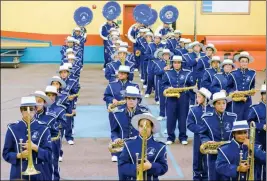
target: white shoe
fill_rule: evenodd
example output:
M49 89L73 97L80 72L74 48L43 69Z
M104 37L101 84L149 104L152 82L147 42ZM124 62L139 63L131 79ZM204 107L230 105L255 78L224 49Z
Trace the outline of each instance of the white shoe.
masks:
M74 145L74 141L73 140L69 140L68 143L70 145Z
M146 89L147 87L147 85L143 85L143 88Z
M164 134L167 134L167 129L165 129Z
M160 115L157 119L158 121L162 121L163 119L162 115L161 117Z
M155 103L158 105L161 103L158 101Z
M149 94L145 94L145 98L149 98L150 95Z
M105 71L105 68L101 69L104 71Z
M139 80L142 82L144 82L144 79Z
M141 74L139 74L139 77L141 77Z
M168 141L167 140L166 145L170 145L174 143L172 141Z
M83 68L80 70L83 71Z
M138 69L134 69L135 72L138 72Z
M187 145L188 143L188 141L182 141L183 146L184 145Z
M111 161L113 162L117 162L118 161L117 156L112 156Z
M59 162L62 162L63 161L63 157L60 156L59 158Z

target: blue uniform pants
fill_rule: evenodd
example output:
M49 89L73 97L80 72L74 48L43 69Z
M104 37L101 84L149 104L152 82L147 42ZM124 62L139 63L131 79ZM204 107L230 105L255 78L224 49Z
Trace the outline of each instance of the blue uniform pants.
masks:
M143 60L143 68L142 73L143 71L143 78L144 76L143 80L144 78L144 83L142 84L147 85L147 74L148 76L147 72L148 62L147 60Z
M201 142L199 134L194 134L193 147L193 180L196 181L208 180L208 176L207 159L207 155L205 155L200 152L200 148Z
M211 181L220 180L220 175L216 172L215 165L217 164L215 164L217 157L217 155L212 155L208 154L207 157L208 174L208 180Z
M75 140L74 139L72 135L72 130L73 118L74 120L73 116L69 117L70 116L66 117L66 123L63 124L62 135L64 134L64 130L65 132L65 137L67 141L71 140Z
M241 101L239 102L234 102L233 100L232 105L232 112L236 113L237 115L237 120L247 120L248 116L249 109L250 105L251 107L252 101L250 97L248 98L247 98L246 102Z
M154 75L151 69L153 64L153 62L149 60L148 62L147 69L147 88L145 94L151 94L152 90L154 87Z
M180 98L167 98L166 103L167 123L167 128L168 136L167 140L169 141L173 141L174 142L176 137L175 135L175 131L177 123L178 120L179 138L180 142L185 141L186 141L188 137L186 134L186 129L187 131L186 124L186 120L189 108L188 94L186 93L181 93L181 94Z
M140 69L141 75L141 79L145 80L145 74L144 69L145 71L144 66L144 57L141 53L140 57L139 61L140 59Z
M160 110L160 114L159 116L165 117L166 113L166 105L165 107L166 103L166 98L163 94L164 89L163 88L162 84L161 83L161 79L162 78L158 79L158 84L157 82L158 86L159 94Z
M53 173L52 176L52 180L60 180L59 167L59 163L58 165L59 161L60 151L61 145L61 141L59 138L58 140L52 141L52 162L53 164L51 166L51 173Z
M106 64L109 63L109 57L110 59L108 52L107 54L108 50L106 46L104 46L104 63L103 68L106 68Z
M154 98L156 102L159 101L159 92L158 79L156 75L154 75L154 80L155 94L155 98Z

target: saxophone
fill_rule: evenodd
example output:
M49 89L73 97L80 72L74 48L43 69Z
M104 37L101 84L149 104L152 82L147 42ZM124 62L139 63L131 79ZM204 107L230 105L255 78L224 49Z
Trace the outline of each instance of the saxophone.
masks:
M254 96L255 94L258 90L259 89L253 89L246 91L242 91L234 92L229 94L229 99L230 97L233 101L237 102L244 101L244 103L247 99L246 95L247 96Z
M248 162L250 166L249 173L248 181L249 179L249 181L253 181L254 179L254 166L255 160L254 156L255 146L254 148L255 144L255 136L256 128L255 123L253 120L250 124L250 130L249 143L249 147Z
M116 143L111 141L109 144L108 148L111 154L112 153L117 153L122 151L124 147L124 145L125 139L123 139L117 142Z
M197 88L197 84L194 86L189 87L175 88L169 88L164 90L163 95L166 97L175 97L179 98L180 97L180 93L183 92L190 90L195 89Z
M120 59L121 65L125 65L125 57L121 58Z
M146 174L145 176L143 171L144 169L144 165L146 158L147 142L147 131L146 127L147 121L144 122L144 123L142 139L142 149L141 154L140 165L139 170L137 167L136 172L136 180L140 181L146 180ZM139 154L137 152L136 154L136 163L137 161L136 165L138 166L138 162L139 160L138 158Z
M115 104L112 103L108 105L108 112L113 112L118 106L126 104L126 100L123 100L119 101Z
M210 142L203 143L200 147L200 152L203 154L218 154L218 150L217 149L221 146L225 144L230 143L230 141L219 141L221 142L208 143Z

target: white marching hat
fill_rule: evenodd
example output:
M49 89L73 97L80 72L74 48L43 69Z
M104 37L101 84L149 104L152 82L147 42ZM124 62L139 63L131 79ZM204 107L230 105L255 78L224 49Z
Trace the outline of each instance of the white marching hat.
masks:
M72 69L72 63L64 63L63 66L66 66L70 68L68 69Z
M74 53L74 52L73 48L69 48L67 49L66 50L65 55L72 52Z
M232 132L244 130L249 130L250 129L248 124L247 120L240 120L242 121L237 121L233 122L233 125L232 130L226 132Z
M154 54L154 57L157 58L161 58L162 54L161 54L163 50L163 48L160 48L156 50Z
M192 42L191 39L186 39L185 38L184 43L191 43Z
M229 102L231 102L231 98L227 97L225 92L223 91L219 91L221 92L217 92L213 94L212 98L213 99L209 101L209 104L211 105L215 104L213 103L219 100L226 100L227 104Z
M217 50L214 45L215 44L209 43L207 45L203 46L202 50L205 51L206 51L207 48L211 48L215 54L217 51Z
M58 71L56 72L60 73L60 72L65 70L69 72L71 72L70 68L67 66L65 65L64 67L64 63L62 66L60 66Z
M29 106L37 106L36 100L34 96L29 96L27 97L23 97L21 98L21 102L20 107Z
M111 28L110 28L109 32L115 31L119 33L118 29L117 29L113 27Z
M180 34L183 33L179 30L176 30L172 33L176 34Z
M53 76L49 81L49 85L51 85L53 81L54 82L59 82L61 84L61 88L63 88L63 90L66 86L66 84L64 80L63 80L58 76Z
M129 66L121 65L120 64L118 72L121 72L130 73L130 67Z
M128 44L128 42L121 42L120 45L120 47L125 47L126 48L130 47Z
M221 62L220 57L218 56L212 56L212 57L209 61L209 63L211 63L215 61L219 62L220 64Z
M153 127L152 130L153 134L160 132L161 126L159 122L157 120L152 114L148 113L142 113L144 114L139 114L133 117L131 121L132 126L137 130L139 130L138 128L138 124L140 120L145 119L149 120L153 123Z
M66 40L68 42L75 42L76 40L74 37L68 36Z
M57 95L59 95L58 91L57 93L57 88L54 86L48 85L45 90L45 93L53 93Z
M48 106L52 104L52 100L44 93L46 92L40 91L36 91L32 94L30 95L32 96L39 97L43 99L46 103L45 106Z
M116 40L115 44L119 44L119 46L122 42L122 40Z
M247 58L248 58L250 64L251 63L255 60L254 59L252 56L250 56L248 52L241 52L240 54L236 55L235 55L234 59L235 61L239 61L241 57L242 58L244 57Z
M152 32L146 32L145 36L151 36L153 39L153 35L154 36Z
M127 54L129 53L127 48L125 47L119 47L119 50L118 48L117 53L119 53L123 52Z
M172 55L173 57L173 53L168 49L163 49L162 52L159 53L159 56L161 56L165 54L169 54L171 58Z
M183 62L182 57L183 56L174 55L170 61L179 62Z
M121 93L123 96L124 97L134 97L141 98L141 96L140 92L138 88L134 86L128 86L127 85L126 90L122 90Z
M197 41L195 41L191 43L191 47L194 48L194 46L199 45L202 49L203 45L203 44Z
M162 38L162 35L159 33L155 33L154 37L157 37Z
M67 59L72 59L77 60L77 57L73 54L69 54L68 56L67 54Z
M150 32L150 30L146 28L141 28L140 27L139 32L142 33Z
M265 84L261 85L260 93L261 92L262 93L266 93L266 84Z
M186 38L180 38L179 42L185 42Z
M80 27L76 27L75 26L74 31L81 31L81 28Z
M210 100L212 93L207 89L203 87L202 86L199 90L195 89L197 90L194 90L194 92L199 93L206 97L206 98Z
M234 65L233 60L229 59L225 59L225 61L224 59L220 66L223 67L225 65L233 65L231 66L235 67L235 63Z

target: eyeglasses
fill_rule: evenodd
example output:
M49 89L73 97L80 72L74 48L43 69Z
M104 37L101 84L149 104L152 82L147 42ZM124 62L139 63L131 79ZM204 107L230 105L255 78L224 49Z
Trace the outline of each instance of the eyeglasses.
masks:
M240 135L243 134L247 134L247 131L236 131L236 134Z
M127 100L136 100L138 98L132 97L127 97Z
M28 109L28 107L21 107L21 109L20 107L21 111L27 111ZM30 107L29 109L30 111L34 111L35 109L35 107Z

